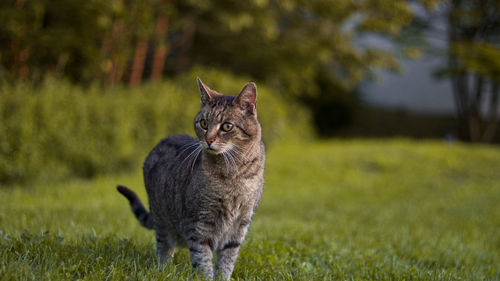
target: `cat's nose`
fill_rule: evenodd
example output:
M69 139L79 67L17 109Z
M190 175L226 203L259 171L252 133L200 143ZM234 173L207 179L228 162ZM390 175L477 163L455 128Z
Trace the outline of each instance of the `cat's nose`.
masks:
M215 140L215 138L206 138L206 142L208 145L209 147Z

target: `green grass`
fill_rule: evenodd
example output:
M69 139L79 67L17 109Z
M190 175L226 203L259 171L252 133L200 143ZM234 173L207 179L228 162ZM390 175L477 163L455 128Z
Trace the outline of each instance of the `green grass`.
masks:
M268 152L265 189L261 204L239 256L232 278L242 280L500 280L500 151L498 147L476 146L459 144L447 145L440 142L419 142L404 140L379 141L336 141L276 146ZM153 233L140 227L133 217L125 200L114 190L117 183L125 184L135 189L145 198L141 175L139 171L134 174L52 185L11 186L0 188L0 280L179 280L198 278L191 272L188 250L180 250L172 261L164 267L158 265L155 258Z

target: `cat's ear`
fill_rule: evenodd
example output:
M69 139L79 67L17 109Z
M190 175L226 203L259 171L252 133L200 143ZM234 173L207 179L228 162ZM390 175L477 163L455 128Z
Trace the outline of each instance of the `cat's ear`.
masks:
M233 104L239 105L242 109L247 110L249 111L247 112L255 113L256 108L257 96L257 91L256 84L253 82L248 82L243 88L238 96L234 99Z
M201 97L201 101L202 105L208 104L213 98L219 95L221 95L211 89L203 83L199 77L196 78L200 91Z

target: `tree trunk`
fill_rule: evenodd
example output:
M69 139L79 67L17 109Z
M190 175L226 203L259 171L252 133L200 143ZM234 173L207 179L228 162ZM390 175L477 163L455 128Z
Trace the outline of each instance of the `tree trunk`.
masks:
M154 54L152 70L150 79L153 81L159 80L162 77L166 56L168 49L165 42L168 31L168 16L162 15L158 17L156 27L156 35L159 41L158 47L156 46Z
M148 43L147 39L139 39L136 45L134 55L129 83L131 85L136 85L140 83L142 79L143 71L145 63L148 47Z
M483 84L483 79L480 75L476 74L475 76L476 80L476 84L474 96L471 95L471 99L469 102L470 106L469 107L469 132L471 141L475 142L477 141L481 141L482 120L481 111L482 100Z
M448 13L448 40L447 44L448 52L448 67L451 72L450 80L454 97L456 117L457 121L458 134L460 139L467 139L468 135L467 133L468 129L466 123L465 105L463 104L463 100L460 82L463 78L459 76L459 64L456 57L453 53L453 48L458 36L458 29L457 25L458 21L455 14L453 13L454 7L458 4L458 0L453 0L450 6Z
M448 13L448 63L456 106L457 118L459 125L460 137L465 140L491 143L494 139L498 120L497 115L499 99L499 85L498 76L495 72L487 73L482 72L466 63L466 58L482 58L475 48L468 48L466 57L462 58L463 54L456 52L455 45L466 43L494 43L498 31L492 27L497 26L500 19L497 12L499 7L493 1L479 0L473 1L451 0ZM486 92L491 84L491 95L489 101L489 111L485 113L482 107ZM470 78L474 78L475 84L473 90L469 83ZM471 13L478 14L471 18Z
M26 48L20 51L18 58L19 68L19 76L22 80L26 80L28 78L29 72L29 67L27 63L29 56L29 50Z
M110 45L109 51L111 68L108 75L107 82L111 86L115 85L120 82L124 72L124 63L120 60L119 53L119 49L122 44L126 43L124 39L125 35L124 36L125 28L124 24L121 20L114 23L112 29Z
M11 68L12 66L11 72L15 78L19 78L24 80L28 78L29 72L29 67L27 63L29 56L29 48L25 46L22 46L21 40L16 39L11 43L11 47L12 57L13 58ZM16 5L17 9L22 10L24 6L24 0L17 0Z
M495 136L496 129L497 125L497 113L498 109L499 91L499 83L494 81L492 83L492 88L489 113L488 119L484 133L482 139L483 141L488 143L492 142Z

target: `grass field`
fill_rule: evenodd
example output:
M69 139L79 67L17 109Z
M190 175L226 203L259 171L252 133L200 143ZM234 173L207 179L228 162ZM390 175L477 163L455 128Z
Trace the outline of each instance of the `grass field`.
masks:
M375 141L340 141L276 146L268 151L265 192L261 204L239 256L233 276L235 280L500 280L500 148L494 147L401 140ZM126 200L115 191L116 184L124 184L133 188L145 199L141 174L138 170L135 174L98 178L92 181L75 181L63 184L42 184L30 186L10 186L0 188L0 280L191 280L199 278L191 272L188 250L180 250L172 261L160 267L155 260L153 233L141 228L129 210Z

